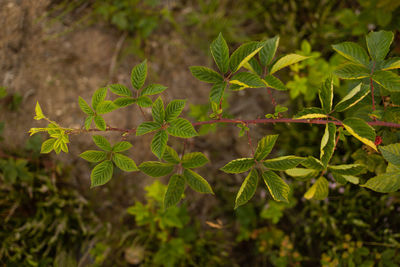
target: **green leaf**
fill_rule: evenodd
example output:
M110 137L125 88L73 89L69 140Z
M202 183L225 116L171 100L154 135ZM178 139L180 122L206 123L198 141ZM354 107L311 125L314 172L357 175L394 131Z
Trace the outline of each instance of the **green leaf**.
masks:
M225 171L223 172L227 173L242 173L247 171L252 167L254 166L255 162L256 161L252 158L239 158L241 159L236 159L231 161L219 170Z
M266 158L270 153L275 144L276 141L279 135L268 135L264 137L258 142L257 148L255 152L254 157L257 161L260 161Z
M86 118L84 124L85 125L85 129L88 130L89 130L90 127L93 121L94 117L95 116L89 116L87 117Z
M263 70L257 59L254 57L248 61L248 62L243 65L243 67L255 74L259 76L262 76L263 72Z
M283 82L281 80L272 75L268 75L264 78L264 82L267 87L271 87L272 88L281 91L285 91L289 89L283 84Z
M370 73L368 69L363 66L351 63L347 63L338 67L334 72L335 75L342 79L360 79L365 78L370 76Z
M54 145L56 141L56 139L52 138L51 138L47 140L42 143L41 148L41 152L39 153L47 154L45 153L50 153L53 149Z
M152 153L158 157L160 159L161 159L164 153L168 140L168 134L164 131L166 130L159 130L154 136L151 143L151 149Z
M116 95L128 97L132 97L133 95L132 91L127 88L126 86L119 84L113 84L109 86L109 87L112 93L116 94Z
M115 152L122 152L128 150L132 147L132 144L126 141L122 141L117 143L113 146L112 151Z
M319 90L319 97L321 105L322 108L325 113L327 113L331 112L333 103L333 81L332 77L330 77L326 79Z
M137 102L137 99L130 97L121 97L119 98L118 98L113 101L116 106L120 108L125 107L126 107L133 104Z
M275 37L268 39L263 47L260 51L259 58L260 56L260 61L263 66L268 66L274 57L278 47L280 38L279 36L275 36Z
M164 176L169 174L173 171L174 167L174 164L158 162L159 161L149 161L147 162L143 162L139 167L140 171L152 177L159 177Z
M164 105L162 100L161 97L158 97L156 101L153 103L152 110L152 116L154 121L160 124L163 124L165 117Z
M211 43L210 47L211 53L214 59L214 60L222 74L224 74L228 71L229 65L229 49L226 42L221 33L220 33L216 39Z
M214 83L221 82L223 81L223 77L218 73L213 70L206 67L200 66L191 66L190 69L191 72L194 77L201 81L209 83Z
M93 135L92 138L95 144L100 148L106 151L112 151L112 149L111 145L107 140L105 137L98 135Z
M362 47L355 43L351 42L344 42L339 44L333 45L332 46L335 51L347 59L353 62L367 66L369 61L369 58L367 53Z
M138 136L146 134L157 130L161 128L161 124L157 122L151 121L153 122L144 122L137 127L136 131L136 135Z
M270 74L272 74L281 69L293 64L297 63L301 61L309 58L308 56L304 56L296 54L289 54L285 56L284 56L275 62L270 71Z
M143 86L146 79L147 73L147 60L144 60L143 62L137 65L132 69L131 76L131 82L133 87L137 90L138 90Z
M272 159L266 160L262 164L269 169L274 170L284 171L285 170L294 168L299 164L305 160L304 158L290 155L291 156L284 156Z
M182 166L185 168L195 168L200 167L207 163L208 161L207 157L202 153L200 152L192 152L194 153L189 153L184 155L182 159Z
M105 86L104 88L100 88L95 91L92 97L92 106L94 110L96 110L98 105L102 102L103 102L106 96L107 92L107 88Z
M321 161L317 159L312 156L308 156L301 164L302 165L306 168L315 170L320 171L324 170L326 168Z
M327 116L323 110L319 108L313 107L309 108L306 108L299 112L295 115L294 119L313 119L322 118L326 118Z
M327 123L325 127L325 132L322 138L320 148L320 157L322 164L323 162L324 167L326 167L330 160L334 152L335 147L336 135L336 125L333 123Z
M379 149L381 152L385 160L395 165L400 166L400 143L395 143L397 144L392 144L385 146L380 146Z
M230 83L231 84L230 89L233 90L237 91L238 90L242 90L246 88L256 88L265 87L265 85L261 78L257 75L252 73L246 72L240 72L235 75L231 78Z
M180 158L178 154L172 147L166 146L163 156L163 159L169 163L178 164L180 163Z
M389 31L385 31L381 30L382 31L374 32L370 32L366 37L366 41L369 53L370 54L372 59L376 61L380 61L384 60L384 59L388 53L392 42L394 37L393 33Z
M237 194L235 202L235 209L240 206L246 204L254 195L256 191L258 183L259 177L258 173L256 169L252 169L242 184Z
M166 90L167 88L168 87L158 84L150 84L141 91L140 96L151 95L159 94Z
M95 124L98 129L102 131L105 131L106 129L106 123L104 119L100 116L95 116L94 119Z
M229 64L232 72L236 72L238 70L242 67L253 57L259 52L266 43L267 42L249 42L242 45L235 51L233 53L230 58Z
M346 184L348 182L355 184L359 184L359 178L355 176L349 175L343 175L335 173L332 173L333 176L336 181L341 184Z
M274 200L278 201L289 202L288 199L290 188L282 178L280 177L275 173L271 171L267 171L262 174L265 183L269 190L269 191L272 196Z
M400 68L400 57L396 57L385 60L382 64L382 66L381 70L389 70L396 69Z
M152 100L147 96L141 96L136 99L136 104L141 107L151 107L153 104Z
M107 100L102 102L97 106L96 111L96 113L102 115L100 114L105 114L113 111L119 108L118 107L113 101L111 101Z
M186 138L190 138L198 135L197 134L197 133L192 125L188 120L181 118L177 118L170 122L170 124L167 130L170 135L177 137Z
M368 180L365 184L364 184L360 186L368 188L377 192L384 193L394 192L400 189L400 173L398 172L392 172L390 173L386 173L378 175Z
M364 171L365 167L363 165L359 164L344 164L342 165L329 165L327 169L333 173L335 173L345 175L357 175Z
M221 100L223 96L225 88L226 88L227 82L218 82L220 83L216 83L212 86L209 97L211 101L215 102L216 103L220 103Z
M329 191L329 184L327 180L323 177L320 177L308 190L304 195L305 198L308 199L315 198L313 199L321 200L326 199L324 198L328 197Z
M192 189L200 193L205 193L214 194L214 193L210 185L209 184L203 177L189 169L185 169L183 175L186 181Z
M107 153L103 151L89 150L87 150L79 155L79 156L87 161L92 162L99 162L105 160L107 157Z
M310 179L315 178L319 173L319 171L311 169L299 168L295 168L291 169L285 170L285 173L290 176L298 180L302 181L306 181Z
M348 132L363 143L371 147L375 150L377 151L377 149L375 143L375 136L376 138L375 130L364 121L362 119L356 118L347 118L343 121L343 125Z
M168 184L164 199L164 209L168 209L169 207L174 206L181 200L185 187L185 180L181 175L175 174L171 176L171 177Z
M399 92L400 90L400 76L390 71L377 71L372 75L373 80L386 89L391 92Z
M79 96L78 100L79 104L80 107L82 111L88 115L94 115L94 111L92 109L87 103L84 99Z
M113 170L113 165L111 161L110 160L106 160L102 162L95 166L91 173L91 188L98 186L104 185L106 183L112 178Z
M185 106L186 100L172 100L167 106L165 112L165 119L168 123L169 122L176 118L180 115L182 111Z
M338 112L341 112L355 105L361 101L362 99L368 95L370 91L368 86L361 83L356 86L335 106L334 110Z
M134 161L130 158L122 154L118 153L114 153L112 157L112 160L118 168L124 171L129 172L138 171L138 169Z

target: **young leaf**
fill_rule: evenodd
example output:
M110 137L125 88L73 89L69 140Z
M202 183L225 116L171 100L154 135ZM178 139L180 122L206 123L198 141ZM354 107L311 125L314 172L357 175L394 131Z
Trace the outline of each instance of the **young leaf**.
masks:
M224 74L228 71L229 65L229 49L226 42L221 33L220 33L216 39L211 43L210 47L211 53L214 59L214 60L222 74Z
M291 169L285 170L285 173L290 176L298 180L302 181L306 181L310 179L315 178L319 173L319 171L311 169L299 168L295 168Z
M256 169L252 169L242 184L237 194L235 202L235 209L240 206L246 204L254 195L256 191L258 183L259 177L258 172Z
M223 77L218 73L213 70L206 67L200 66L191 66L190 69L191 72L194 77L201 81L209 83L214 83L221 82L223 81Z
M102 162L95 166L91 173L91 188L98 186L103 185L109 181L112 177L113 171L113 165L111 161L110 160L106 160Z
M271 87L272 88L281 91L285 91L289 89L285 86L281 80L272 75L267 75L264 79L263 81L267 87Z
M88 115L94 115L94 111L92 109L87 103L84 99L79 96L78 100L79 104L80 107L82 111Z
M122 141L117 143L113 146L112 151L115 152L122 152L127 150L131 148L132 146L132 144L126 141Z
M170 124L167 130L170 135L177 137L186 138L190 138L198 135L197 134L197 133L192 125L188 120L181 118L177 118L170 122Z
M96 109L96 113L102 115L100 114L105 114L113 111L119 108L118 107L113 101L105 100L107 101L104 101L99 104L98 105Z
M367 53L362 47L355 43L351 42L343 42L343 43L332 45L333 49L338 53L347 59L353 62L367 66L368 66L369 58Z
M109 86L109 87L111 91L112 92L117 95L122 96L128 97L132 97L133 95L132 91L127 88L126 86L119 84L113 84Z
M225 88L226 88L227 82L218 82L220 83L216 83L212 86L209 97L211 101L216 103L220 103L221 100L223 96Z
M103 102L106 96L107 92L107 88L103 87L105 88L100 88L95 91L92 97L92 106L94 110L96 110L98 105L102 102Z
M294 168L299 164L305 160L304 158L295 156L284 156L276 158L263 161L263 165L269 169L273 170L277 170L281 171L290 169Z
M168 209L169 207L174 206L181 200L185 187L185 180L181 175L175 174L173 175L172 175L169 181L166 192L164 198L164 209Z
M309 58L309 57L296 54L289 54L285 56L284 56L281 58L276 62L275 62L270 71L270 74L272 74L281 69L293 64L297 63L301 61Z
M106 124L104 119L100 116L95 116L94 119L95 124L98 129L102 131L105 131L106 129Z
M366 41L369 53L374 61L380 61L384 60L384 59L388 53L392 42L394 37L393 33L389 31L385 31L381 30L382 31L374 32L370 32L366 37Z
M55 143L57 139L51 138L47 140L42 143L41 148L41 152L39 153L47 154L45 153L49 153L53 150L54 146Z
M186 181L192 189L200 193L205 193L214 194L214 193L210 185L209 184L203 177L189 169L185 169L183 175Z
M79 156L87 161L92 162L99 162L105 160L107 157L107 153L103 151L89 150L87 150L79 155Z
M276 36L267 40L264 46L260 51L259 58L260 56L260 61L263 66L268 66L274 57L278 47L280 37L278 36Z
M322 138L320 148L320 157L322 164L326 167L330 160L334 152L336 137L336 125L333 123L327 123L325 127L325 132Z
M322 108L325 113L327 113L331 112L332 108L333 100L333 81L332 77L330 77L326 79L319 90L319 97L321 105Z
M338 103L337 104L334 109L336 111L341 112L355 105L361 101L362 99L368 95L370 91L368 86L361 83L355 87Z
M165 112L165 119L168 123L169 122L176 118L180 115L182 111L185 106L186 100L172 100L167 106Z
M153 122L144 122L138 126L138 127L136 130L136 135L138 136L146 134L157 130L161 128L161 124L157 122L151 121Z
M152 100L147 96L141 96L136 99L136 104L141 107L151 107L153 104Z
M394 192L400 189L400 173L398 172L392 172L390 173L384 173L376 176L368 180L365 184L364 184L360 186L368 188L377 192L384 193Z
M208 161L207 157L202 153L200 152L192 152L194 153L189 153L184 155L182 159L182 166L185 168L195 168L200 167L207 163Z
M229 63L230 68L232 72L236 72L238 70L242 67L254 56L259 52L266 43L267 42L249 42L247 43L242 45L235 51L233 53L230 58Z
M231 78L230 83L231 84L230 89L235 91L242 90L246 88L256 88L265 87L265 85L261 78L257 75L252 73L246 72L240 72L235 75Z
M397 144L392 144L385 146L380 146L379 149L381 152L385 160L395 165L400 166L400 143L395 143Z
M312 107L310 108L306 108L299 112L295 115L294 119L313 119L322 118L326 118L327 116L323 110L319 108Z
M343 125L348 132L356 138L365 144L373 148L373 149L377 151L377 148L375 144L374 145L376 135L375 130L364 121L362 119L356 118L347 118L343 121Z
M161 93L168 88L164 86L159 84L150 84L141 91L140 96L153 95Z
M347 63L338 67L334 72L335 75L342 79L360 79L365 78L370 76L370 72L369 71L366 67L359 65L351 63Z
M122 154L118 153L114 153L112 157L112 160L118 168L124 171L129 172L138 171L138 169L134 161L130 158Z
M382 64L382 66L381 70L391 70L400 68L400 59L399 57L396 57L385 60Z
M146 79L147 73L147 60L144 60L143 62L137 65L132 69L131 76L131 82L133 87L137 90L138 90L143 86Z
M177 152L171 147L167 146L166 147L163 156L163 158L166 162L175 164L179 164L180 163L180 159Z
M89 116L87 117L86 118L84 124L86 130L90 130L89 129L93 121L94 117L95 116Z
M112 149L111 145L107 140L105 137L98 135L93 135L92 138L95 144L100 148L106 151L111 151Z
M164 105L162 100L161 97L158 97L156 101L153 103L152 110L152 116L154 121L160 124L161 124L164 122L165 116Z
M116 99L112 102L119 108L126 107L133 104L137 102L137 99L136 99L132 97L121 97Z
M317 200L322 200L326 198L328 196L329 192L329 184L327 180L323 177L321 175L321 177L317 179L317 180L308 190L304 195L305 199L309 199L313 198Z
M225 171L223 172L227 173L242 173L247 171L252 167L254 166L255 162L256 161L252 158L239 158L241 159L236 159L231 161L219 170Z
M290 190L290 188L282 178L280 177L275 173L271 171L267 171L261 174L265 183L268 188L268 189L274 200L278 201L289 202L288 198Z
M335 173L345 175L357 175L361 173L365 168L363 165L359 164L344 164L342 165L329 165L328 168L332 173Z
M144 162L141 164L139 166L140 171L152 177L159 177L164 176L169 174L173 171L174 167L174 164L158 162L159 161L147 161L149 162Z
M260 161L266 158L269 154L274 146L276 141L278 137L278 135L268 135L264 137L258 142L257 148L255 152L254 157L256 160Z
M391 92L399 92L400 90L400 76L390 71L377 71L372 75L373 80L386 89Z
M164 153L168 140L168 134L164 131L166 130L159 130L154 136L151 143L151 149L152 153L158 157L160 159L161 159Z

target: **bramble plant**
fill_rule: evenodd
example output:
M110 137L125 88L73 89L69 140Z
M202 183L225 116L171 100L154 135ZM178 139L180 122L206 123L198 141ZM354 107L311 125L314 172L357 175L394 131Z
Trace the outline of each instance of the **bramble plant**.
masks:
M214 194L207 180L191 169L201 167L209 161L202 152L185 153L186 139L197 137L196 126L215 124L234 124L241 128L240 135L246 134L252 156L233 160L220 169L227 173L248 173L236 196L235 208L245 204L253 197L260 179L264 181L273 199L277 201L288 202L290 187L285 180L285 175L303 181L316 180L303 196L307 199L325 199L329 192L329 180L342 184L349 182L382 193L397 191L400 187L400 143L394 129L400 128L399 119L400 111L398 107L400 87L400 77L394 71L400 67L400 58L386 58L394 36L391 31L370 32L366 37L367 51L356 43L348 42L332 45L333 49L348 61L333 73L341 79L354 81L348 93L334 105L334 90L333 77L325 79L318 92L321 107L309 107L300 111L292 118L284 118L282 114L287 111L286 107L277 105L271 94L271 90L287 91L287 87L275 74L282 69L311 57L297 54L290 54L275 58L279 42L279 36L260 42L249 42L242 45L230 55L228 46L221 33L211 44L211 53L219 72L203 66L194 66L189 69L198 80L212 84L209 97L212 109L211 120L195 122L180 117L187 100L173 100L165 106L161 96L153 102L149 96L157 95L166 90L165 86L154 84L144 86L147 74L147 61L143 62L134 67L131 74L131 80L134 91L123 85L115 84L96 90L89 104L79 96L79 106L87 116L83 129L64 128L44 115L39 104L36 105L36 120L46 120L49 124L44 128L32 128L29 133L47 132L51 137L42 144L42 153L68 151L69 135L90 132L100 132L113 131L122 133L124 137L154 133L150 148L159 161L143 162L137 167L134 161L121 153L131 148L131 144L125 140L112 146L104 137L97 135L93 136L94 143L104 151L85 150L80 156L87 161L98 163L91 172L91 187L103 185L112 178L114 164L123 171L140 171L152 177L171 176L163 200L165 209L175 205L181 200L186 184L197 192ZM307 157L288 155L275 158L268 158L277 141L279 135L268 135L260 139L254 151L249 124L296 123L326 125L321 142L319 159L311 155ZM225 118L223 111L224 92L229 88L232 92L253 88L266 88L275 109L275 114L266 114L266 118L248 120ZM368 166L358 163L333 165L331 160L339 140L344 140L347 136L359 140L367 151L381 156L389 163L385 173L368 173ZM133 129L121 129L108 126L102 115L135 104L139 107L145 121ZM172 147L167 145L170 136L184 139L184 149L180 156ZM152 121L147 121L142 108L151 108ZM114 101L106 100L108 90L119 97ZM91 128L94 121L95 128Z

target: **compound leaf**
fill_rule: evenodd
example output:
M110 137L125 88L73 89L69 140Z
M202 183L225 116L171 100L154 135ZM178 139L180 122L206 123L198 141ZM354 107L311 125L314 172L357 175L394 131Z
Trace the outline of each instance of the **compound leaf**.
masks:
M389 31L385 31L381 30L382 31L374 32L370 32L366 37L366 41L369 53L370 54L372 59L376 61L380 61L384 60L384 59L388 53L390 48L390 46L394 38L394 37L393 33Z
M353 117L349 118L347 118L343 121L343 125L348 132L353 136L365 144L371 147L375 150L377 151L377 148L374 142L375 142L375 136L376 138L375 130L364 121L361 119Z
M376 71L373 75L372 77L375 82L382 86L386 89L391 92L399 92L400 90L400 76L390 71Z
M166 146L163 156L163 159L169 163L177 164L181 161L178 154L172 147L168 146Z
M330 160L334 152L335 147L336 135L336 125L333 123L327 123L325 127L325 131L321 141L320 150L320 159L325 168L326 167Z
M313 199L322 200L324 199L328 196L329 192L329 184L327 180L323 177L321 177L317 179L317 180L308 190L304 195L305 198L308 199L315 198Z
M239 158L241 159L236 159L231 161L223 167L219 170L221 170L227 173L242 173L247 171L252 167L254 166L255 162L256 161L252 158Z
M272 75L267 75L263 80L266 86L281 91L285 91L289 89L283 84L283 82L281 80Z
M45 153L43 154L49 153L53 150L54 146L55 143L57 139L51 138L47 140L42 143L41 148L41 152L39 153Z
M99 162L105 160L107 157L107 153L103 151L89 150L86 151L80 154L80 157L86 160L86 161L93 162Z
M299 164L305 160L304 158L290 155L291 156L284 156L272 159L264 160L263 165L269 169L274 170L284 171L285 170L294 168Z
M226 42L221 33L220 33L216 39L211 43L210 47L211 53L213 57L215 62L222 74L224 74L228 71L229 65L229 49Z
M285 56L284 56L275 62L270 71L270 74L272 74L279 70L288 66L299 62L308 58L310 58L309 57L296 54L289 54Z
M110 151L112 150L112 146L111 145L107 140L105 137L98 135L93 135L92 138L95 144L100 148L106 151Z
M240 72L235 75L231 78L230 83L231 84L230 89L235 91L242 90L246 88L256 88L265 87L265 85L261 78L257 75L253 73L245 72Z
M164 153L168 140L168 135L165 130L159 130L154 136L151 143L151 149L152 153L158 157L160 159L161 159Z
M347 59L353 62L367 66L369 61L369 58L367 53L362 47L355 43L351 42L344 42L339 44L333 45L332 46L335 51Z
M185 169L183 175L186 181L191 188L196 191L200 193L205 193L214 194L212 189L208 182L201 176L191 170L187 169Z
M109 86L111 92L115 94L120 96L131 97L133 96L132 91L125 86L120 84L113 84Z
M114 153L112 157L112 160L118 168L124 171L129 172L138 171L138 169L134 161L130 158L129 157L119 153Z
M185 106L186 100L172 100L167 106L165 112L165 119L168 123L169 122L176 118L180 115L182 111Z
M94 117L94 121L96 126L99 130L104 131L106 130L106 124L105 120L100 116L98 115Z
M164 105L162 100L161 97L158 97L156 101L153 103L152 110L152 116L154 121L160 124L161 124L164 122L165 116Z
M230 58L229 65L232 72L236 72L238 70L242 67L254 56L259 52L266 43L267 42L249 42L242 45L236 50L233 52Z
M98 186L103 185L109 181L112 177L113 171L113 164L110 160L106 160L102 162L95 166L91 173L91 188Z
M171 121L169 126L167 129L168 133L173 136L177 137L186 138L190 138L196 136L197 136L197 132L195 130L193 126L188 120L182 118L178 118Z
M194 152L186 154L182 157L182 166L185 168L195 168L200 167L207 163L208 161L207 157L202 153L200 152Z
M368 86L361 83L356 86L338 103L337 104L334 109L336 111L341 112L357 104L358 103L368 95L370 91Z
M137 65L132 69L131 76L131 82L133 87L137 90L138 90L143 86L146 79L147 73L147 60L144 60L143 62Z
M185 180L181 175L175 174L173 175L172 175L169 181L166 192L164 198L164 209L168 209L169 207L174 206L181 200L185 187Z
M103 102L106 96L107 92L107 88L105 86L104 88L100 88L95 91L92 97L92 106L94 110L96 110L98 105L102 102Z
M147 86L141 91L140 96L153 95L161 93L165 90L167 89L167 87L159 84L151 84Z
M138 136L146 134L157 130L161 128L161 124L157 122L153 121L149 122L144 122L137 127L136 131L136 135Z
M254 195L256 191L258 183L259 177L258 172L256 169L252 169L245 179L240 188L237 194L235 202L235 209L240 206L246 204Z
M132 144L126 141L122 141L117 143L113 146L112 151L115 152L122 152L127 150L131 148L132 146Z
M289 202L288 199L290 188L282 178L278 176L275 172L269 171L265 171L262 175L264 181L268 189L274 200L278 201Z
M93 115L95 114L93 110L92 109L83 98L79 96L78 100L79 104L80 107L82 111L88 115ZM44 117L43 113L42 112L42 117ZM38 117L38 113L36 111L36 113ZM40 109L40 106L39 107Z
M139 166L140 171L152 177L159 177L164 176L169 174L173 171L174 167L174 164L158 162L159 161L147 161L149 162L144 162L141 164Z
M258 142L257 148L255 152L254 157L256 160L260 161L266 158L269 154L274 146L276 141L278 137L278 135L268 135L264 137Z
M190 69L191 72L194 77L201 81L209 83L214 83L221 82L223 81L223 77L218 73L213 70L206 67L200 66L191 66Z
M221 100L223 96L225 88L226 88L227 82L218 82L220 83L216 83L212 86L209 97L211 101L216 103L220 103Z
M400 189L400 173L398 172L392 172L390 173L386 173L378 175L368 180L365 184L364 184L360 186L365 187L377 192L384 193L394 192Z
M267 66L271 62L274 57L278 47L280 38L279 36L275 36L275 37L268 39L263 47L260 51L259 55L261 64L264 66Z

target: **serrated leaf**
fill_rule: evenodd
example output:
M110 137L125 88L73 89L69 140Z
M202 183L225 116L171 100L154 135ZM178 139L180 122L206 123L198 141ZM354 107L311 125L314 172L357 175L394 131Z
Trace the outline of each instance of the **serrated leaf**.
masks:
M178 154L172 147L166 146L163 156L163 160L164 160L169 163L178 164L180 163L180 158Z
M272 196L274 200L278 201L289 202L288 199L290 188L282 178L280 177L275 173L271 171L267 171L262 174L262 176L264 181L268 188L270 193Z
M271 87L272 88L281 91L285 91L289 89L284 85L282 81L276 77L272 75L267 75L264 79L263 81L267 87Z
M164 105L162 100L161 97L158 97L156 101L153 103L152 110L152 116L154 121L160 124L161 124L164 122L165 116Z
M313 119L322 118L326 118L327 116L323 110L319 108L313 107L309 108L306 108L299 112L295 115L294 119Z
M329 191L329 184L327 180L323 177L321 177L317 179L317 180L308 190L304 195L305 198L308 199L315 198L313 199L321 200L326 199L324 198L328 197Z
M274 57L278 47L280 38L279 36L275 36L275 37L268 39L263 47L260 51L259 58L260 56L260 61L263 66L268 66Z
M244 68L259 76L262 76L263 72L263 70L257 59L254 57L248 61L248 62L243 65Z
M45 153L50 153L53 149L54 145L56 141L56 139L52 138L50 139L49 139L43 142L41 146L41 152L39 153L47 154Z
M211 43L210 47L211 53L213 57L215 62L222 74L224 74L228 71L229 65L229 49L226 42L221 33L220 33L216 39Z
M138 90L143 86L146 79L147 73L147 60L144 60L143 62L137 65L132 69L131 76L131 82L133 87L137 90Z
M363 66L351 63L347 63L338 67L334 72L334 74L343 79L360 79L365 78L370 76L370 71L366 68Z
M334 109L335 111L340 112L344 111L360 102L362 99L368 95L370 91L368 86L361 83L356 86L338 103L337 104Z
M294 168L299 164L305 160L304 158L290 155L291 156L284 156L272 159L264 160L263 165L269 169L274 170L284 171L285 170Z
M326 167L330 160L334 152L335 147L336 135L336 125L333 123L327 123L325 127L325 131L321 141L320 150L320 159L325 168Z
M281 69L293 64L297 63L301 61L309 58L308 56L304 56L296 54L289 54L285 56L284 56L275 62L270 71L270 74L272 74Z
M343 175L336 173L332 173L333 178L339 183L344 185L345 184L348 182L352 183L353 184L359 184L359 178L355 176L349 175Z
M372 59L376 61L380 61L384 60L384 59L388 53L392 42L394 37L393 33L389 31L385 31L381 30L382 31L374 32L370 32L366 37L366 41L369 53L370 54Z
M201 81L209 83L214 83L221 82L223 81L223 77L218 73L213 70L206 67L200 66L191 66L190 69L191 72L194 77Z
M306 181L310 179L315 178L319 173L319 171L312 169L298 168L295 168L286 170L285 169L285 173L290 176L298 180L302 181Z
M122 152L128 150L132 147L132 144L126 141L122 141L117 143L113 146L112 151L115 152Z
M375 136L376 138L375 130L364 121L362 119L356 118L347 118L343 121L343 125L348 132L363 143L371 147L375 150L377 151L377 148L374 142L375 142Z
M214 193L210 185L209 184L203 177L189 169L185 169L183 175L183 176L190 187L194 190L200 193L207 193L214 194Z
M122 97L118 98L113 101L116 106L122 108L122 107L126 107L133 104L137 102L137 99L136 99L132 97Z
M252 169L242 184L237 194L235 202L235 209L240 206L246 204L254 195L256 191L258 183L259 177L258 172L256 169Z
M235 75L231 78L230 83L231 84L230 89L235 91L242 90L246 88L256 88L265 87L265 85L261 78L257 75L253 73L245 72L240 72Z
M94 110L96 110L98 105L102 102L103 102L106 96L107 92L107 88L103 87L105 88L100 88L95 91L92 97L92 106Z
M136 99L136 104L141 107L151 107L153 104L152 100L147 96L141 96Z
M256 160L260 161L266 158L270 153L275 144L276 141L279 135L268 135L264 137L258 142L257 148L255 152L254 157Z
M360 64L367 66L369 61L369 58L367 53L362 47L355 43L351 42L343 42L343 43L332 45L333 49L338 53L349 60L354 62Z
M147 161L149 162L144 162L141 164L139 166L140 171L152 177L159 177L164 176L169 174L173 171L174 167L174 164L158 162L159 161Z
M96 113L99 114L99 115L108 113L113 111L119 108L118 107L113 101L105 100L107 101L104 101L99 104L98 105L96 109Z
M105 160L107 157L107 153L103 151L89 150L87 150L79 155L79 156L87 161L92 162L99 162Z
M132 97L133 95L132 91L125 86L120 84L113 84L109 86L111 92L117 95L122 96L128 97Z
M186 100L172 100L167 106L165 112L165 119L168 123L169 122L178 117L181 113L186 104Z
M219 170L225 171L223 172L227 173L242 173L247 171L252 167L254 166L255 162L256 161L252 158L239 158L241 159L236 159L231 161Z
M146 134L157 130L161 128L161 124L157 122L151 121L153 122L144 122L137 127L136 131L136 135L138 136Z
M92 109L87 103L84 99L79 96L78 100L79 104L80 107L83 112L88 115L94 115L94 111Z
M113 165L111 161L110 160L106 160L102 162L95 166L91 173L91 188L98 186L103 185L109 181L112 177L113 171Z
M111 145L107 140L105 137L98 135L93 135L92 138L95 144L100 148L106 151L111 151L112 149Z
M399 92L400 90L400 76L390 71L377 71L372 75L373 80L386 89L391 92Z
M170 122L169 126L167 129L168 133L173 136L177 137L186 138L190 138L196 136L197 136L197 132L195 130L193 126L188 120L181 118L177 118Z
M400 68L400 57L393 57L395 58L390 58L386 60L382 63L382 68L380 69L384 71L387 70L391 70Z
M331 112L333 103L333 81L332 77L330 77L326 79L319 90L319 97L321 105L322 108L325 113L327 113Z
M182 166L185 168L195 168L200 167L207 163L208 161L207 157L202 153L200 152L194 152L186 154L182 157Z
M400 143L395 143L397 144L392 144L384 146L380 146L379 149L381 151L382 155L386 161L395 165L400 166Z
M364 184L360 186L365 187L377 192L384 193L394 192L400 189L400 173L398 172L393 172L391 173L386 173L378 175L368 180L365 184Z
M151 149L152 153L158 157L160 159L161 159L164 153L168 140L168 134L163 130L159 130L154 136L151 143Z
M166 90L167 88L168 87L158 84L150 84L141 91L140 96L151 95L159 94Z
M254 56L259 52L266 43L267 42L250 42L242 45L232 53L232 54L229 61L229 65L232 72L236 72L238 70L242 67Z
M211 101L216 103L220 103L221 100L223 96L225 88L226 88L227 82L218 82L220 83L216 83L212 86L209 97Z
M174 206L181 200L185 187L185 180L181 175L175 174L173 175L172 175L169 181L166 192L164 198L164 209L168 209L169 207Z
M106 123L104 119L100 116L95 116L94 119L95 124L98 129L102 131L105 131L106 129Z
M345 175L357 175L361 173L365 168L363 165L359 164L344 164L342 165L330 165L328 166L328 170L334 173Z
M124 171L129 172L137 171L139 170L136 165L134 161L130 158L129 157L119 153L114 153L112 157L112 160L118 168Z
M94 116L89 116L85 118L85 120L84 125L86 130L90 130L89 129L92 123Z

